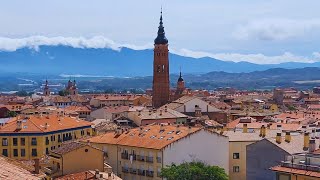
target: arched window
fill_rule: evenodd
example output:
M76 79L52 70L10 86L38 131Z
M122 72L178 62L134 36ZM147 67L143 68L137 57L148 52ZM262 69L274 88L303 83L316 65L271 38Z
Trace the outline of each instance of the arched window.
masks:
M165 70L165 65L162 65L162 72L166 72L165 71L164 68Z
M159 64L157 67L157 72L161 72L160 68L161 68Z

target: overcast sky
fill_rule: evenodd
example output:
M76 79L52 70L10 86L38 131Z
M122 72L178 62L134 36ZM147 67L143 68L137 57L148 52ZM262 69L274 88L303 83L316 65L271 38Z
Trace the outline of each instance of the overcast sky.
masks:
M203 0L117 0L113 1L103 0L56 0L52 1L34 0L22 1L14 0L0 1L0 50L13 50L20 47L44 44L66 44L76 46L99 47L110 46L127 46L135 48L151 48L157 31L161 4L163 8L163 16L166 35L169 41L171 51L178 54L196 57L209 56L224 60L241 61L246 61L258 63L277 63L290 61L303 62L311 62L320 61L320 19L320 0Z

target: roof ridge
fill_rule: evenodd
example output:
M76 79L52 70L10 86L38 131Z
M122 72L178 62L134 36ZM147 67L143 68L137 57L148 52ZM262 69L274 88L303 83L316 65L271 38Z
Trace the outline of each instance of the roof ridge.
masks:
M35 126L39 129L40 129L41 132L44 132L44 130L43 130L30 119L32 118L27 119Z

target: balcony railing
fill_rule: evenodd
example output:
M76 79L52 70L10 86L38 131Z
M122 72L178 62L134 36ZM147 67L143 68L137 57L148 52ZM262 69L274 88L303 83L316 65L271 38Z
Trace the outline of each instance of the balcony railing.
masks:
M121 158L124 159L129 159L129 155L126 153L121 153Z
M145 170L138 169L138 175L145 176Z
M127 173L129 172L129 168L123 167L122 168L122 172Z
M154 177L154 171L148 171L148 169L146 172L146 176L150 177Z
M320 166L311 165L307 164L299 163L294 163L286 161L287 162L283 161L281 162L281 166L290 168L299 169L313 171L320 172Z
M136 157L138 161L145 161L145 156L143 156L137 155Z
M130 168L129 171L131 174L137 174L137 169L133 168Z
M157 163L162 163L161 157L157 157Z
M153 163L153 157L150 157L146 156L146 162Z

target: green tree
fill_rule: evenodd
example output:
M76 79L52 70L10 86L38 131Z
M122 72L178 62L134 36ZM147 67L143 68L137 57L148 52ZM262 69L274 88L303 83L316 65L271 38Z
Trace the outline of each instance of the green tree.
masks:
M194 161L192 162L185 162L179 165L177 165L173 164L164 168L162 168L161 172L161 176L169 180L228 180L228 176L225 172L224 169L217 166L211 166L199 161Z
M6 117L16 117L17 115L18 114L14 111L8 111L6 115Z
M69 92L65 90L62 90L57 93L61 96L65 96L69 95Z
M24 90L16 92L16 95L19 96L28 96L28 93Z

